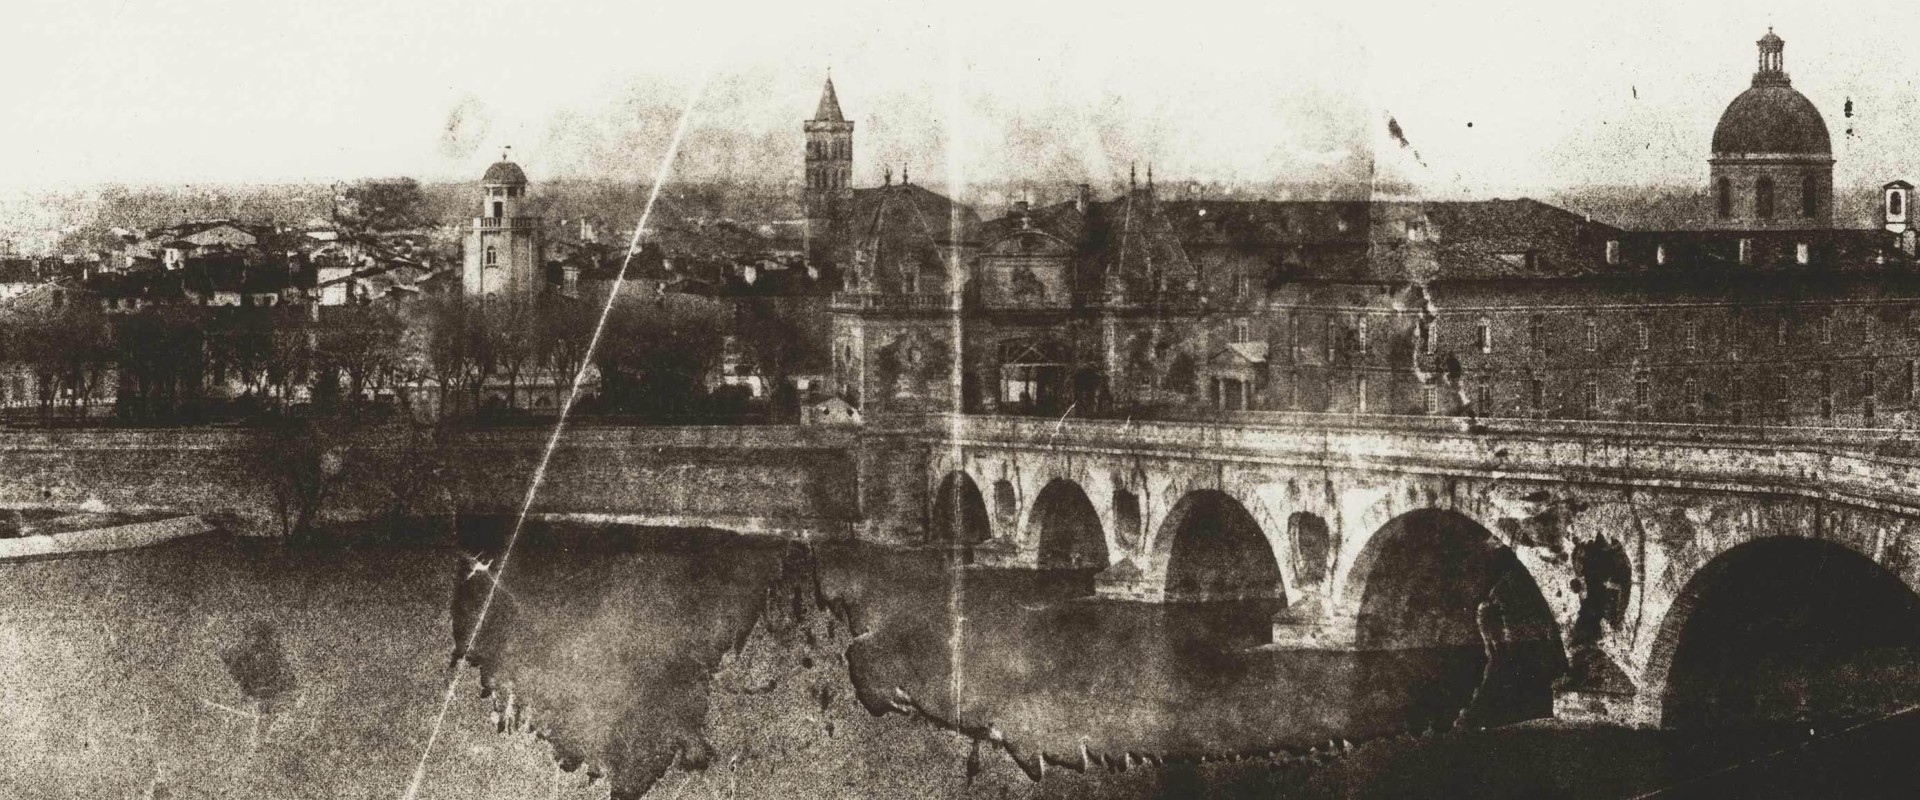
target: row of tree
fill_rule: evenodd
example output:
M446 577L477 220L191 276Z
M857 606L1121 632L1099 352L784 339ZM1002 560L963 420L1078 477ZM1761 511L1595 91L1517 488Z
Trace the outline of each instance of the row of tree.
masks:
M583 411L675 418L712 414L708 378L719 365L735 310L731 303L678 295L620 299L609 310L596 347L600 305L556 295L523 302L444 295L398 304L228 307L158 306L131 313L106 313L93 303L11 309L0 321L0 358L30 378L40 415L86 416L110 397L114 414L132 422L183 422L264 412L284 412L306 403L321 409L356 409L387 403L420 418L563 403L576 375L598 376L598 391L578 399ZM745 311L744 359L762 361L784 376L811 338L786 315Z

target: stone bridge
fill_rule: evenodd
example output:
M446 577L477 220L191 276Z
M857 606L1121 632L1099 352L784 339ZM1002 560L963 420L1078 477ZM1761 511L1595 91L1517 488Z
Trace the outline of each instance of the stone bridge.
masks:
M1287 608L1274 619L1274 648L1359 649L1479 646L1485 641L1558 641L1570 667L1553 691L1556 715L1644 725L1684 723L1690 700L1677 688L1691 670L1712 679L1712 666L1690 665L1687 642L1700 630L1727 627L1747 608L1775 608L1794 620L1814 589L1842 600L1835 619L1867 621L1852 637L1868 650L1887 644L1874 637L1920 635L1920 567L1913 523L1920 515L1920 459L1893 453L1904 444L1886 431L1792 430L1618 423L1370 417L1304 414L1247 414L1228 422L1120 422L947 415L930 418L915 439L927 458L924 529L930 543L964 547L978 562L1007 566L1097 570L1097 594L1113 600L1163 602L1284 597Z

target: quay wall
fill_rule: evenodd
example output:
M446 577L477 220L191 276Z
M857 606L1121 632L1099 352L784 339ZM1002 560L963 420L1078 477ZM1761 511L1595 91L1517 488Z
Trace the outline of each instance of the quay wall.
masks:
M0 430L0 508L114 511L172 511L220 516L242 533L283 533L303 511L320 524L457 513L510 514L518 512L547 448L551 429L500 429L431 433L387 428L336 434L288 434L242 428ZM700 525L810 537L851 535L860 516L858 434L851 430L789 426L689 427L581 427L570 428L545 460L544 477L529 511L539 517L653 524Z

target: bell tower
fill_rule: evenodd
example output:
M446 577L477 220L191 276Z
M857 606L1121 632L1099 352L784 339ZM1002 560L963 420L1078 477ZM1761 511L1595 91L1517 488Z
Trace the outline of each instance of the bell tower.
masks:
M538 294L544 284L542 231L539 217L521 215L528 184L524 171L502 153L502 159L489 167L481 181L482 193L479 214L473 221L464 250L463 288L467 295L487 297L509 295L524 299Z
M810 260L836 262L843 259L846 222L852 199L853 122L846 120L841 110L830 74L825 83L814 117L803 124L806 135L804 206L806 217L807 255Z

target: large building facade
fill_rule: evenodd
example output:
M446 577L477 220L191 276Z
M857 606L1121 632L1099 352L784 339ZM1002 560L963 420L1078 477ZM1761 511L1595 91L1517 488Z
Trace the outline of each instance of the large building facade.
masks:
M1150 179L1113 198L1097 199L1085 187L1073 198L1049 205L1014 204L995 220L922 230L913 248L863 226L885 220L856 215L851 222L853 279L836 301L836 365L844 391L873 417L890 409L1058 415L1136 415L1286 411L1467 417L1607 418L1724 424L1882 426L1920 420L1920 279L1906 207L1912 187L1896 181L1884 189L1880 226L1855 230L1834 228L1831 142L1821 113L1787 81L1781 38L1768 31L1752 85L1727 107L1706 152L1713 220L1706 230L1630 231L1537 201L1267 202L1160 198Z

